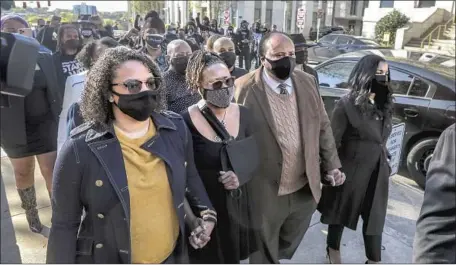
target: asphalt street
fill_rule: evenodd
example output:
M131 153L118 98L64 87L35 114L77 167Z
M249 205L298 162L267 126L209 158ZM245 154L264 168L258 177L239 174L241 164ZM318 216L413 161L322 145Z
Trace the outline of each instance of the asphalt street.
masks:
M1 263L44 263L49 231L51 212L50 203L43 178L40 173L37 165L35 179L39 212L42 222L46 226L41 235L29 232L24 212L20 204L20 200L16 190L12 167L7 157L2 156L1 163ZM395 175L390 180L388 211L383 237L382 263L410 263L412 255L412 245L415 229L415 224L422 203L423 193L414 182L400 175ZM310 227L292 260L284 260L283 263L326 263L325 242L327 227L319 222L320 216L317 211L313 217ZM362 221L360 220L357 231L345 230L342 240L342 259L344 263L364 263L366 259L364 253L364 246L361 231Z

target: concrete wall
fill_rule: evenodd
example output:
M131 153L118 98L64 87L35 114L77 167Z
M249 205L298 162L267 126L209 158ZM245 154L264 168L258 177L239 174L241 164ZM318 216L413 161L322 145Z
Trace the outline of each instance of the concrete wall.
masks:
M363 25L363 36L371 38L375 35L375 24L383 17L387 14L395 9L403 13L410 18L410 23L422 23L432 14L438 9L436 8L441 8L447 11L444 15L444 20L448 20L451 16L450 14L452 11L454 1L447 1L444 0L436 2L434 7L420 8L415 8L415 1L394 1L394 8L380 8L380 1L369 1L369 7L364 10ZM427 30L426 28L423 32Z
M434 11L430 14L427 14L425 20L424 18L419 21L414 22L410 23L405 27L397 30L396 34L395 45L395 49L401 49L413 38L419 38L429 29L435 24L439 24L445 21L445 16L448 12L444 9L440 8L433 8L429 11Z
M371 38L375 35L375 26L378 21L387 14L395 9L407 15L410 19L410 23L423 23L430 15L434 13L437 8L442 8L448 12L444 15L446 19L450 19L448 13L452 12L453 2L455 1L436 1L435 7L423 8L414 8L415 2L413 1L394 1L394 8L380 8L380 1L369 1L369 7L365 9L363 19L363 36Z

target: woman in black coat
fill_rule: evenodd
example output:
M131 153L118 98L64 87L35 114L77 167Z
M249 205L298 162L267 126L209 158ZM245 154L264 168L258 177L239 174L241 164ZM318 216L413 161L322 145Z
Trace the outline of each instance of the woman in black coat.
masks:
M392 128L392 95L389 85L389 75L388 66L384 59L376 55L367 55L360 60L354 68L348 81L352 91L338 101L332 115L332 128L341 161L346 177L344 185L336 187L325 186L322 191L322 196L318 208L322 215L321 219L322 223L329 224L327 240L327 252L330 263L341 263L339 248L344 227L356 230L359 216L363 217L363 233L366 255L369 263L376 263L381 261L381 249L382 233L386 215L388 196L388 183L391 169L388 163L389 159L386 143Z
M52 208L52 222L47 251L47 263L188 263L186 242L184 200L189 189L189 197L197 197L200 212L194 212L202 219L199 231L207 237L199 236L193 240L194 245L203 247L208 241L217 218L194 164L192 137L182 117L174 113L164 111L160 100L161 76L157 65L145 54L124 47L108 48L88 72L81 104L81 114L86 123L73 130L70 137L59 152L53 177Z

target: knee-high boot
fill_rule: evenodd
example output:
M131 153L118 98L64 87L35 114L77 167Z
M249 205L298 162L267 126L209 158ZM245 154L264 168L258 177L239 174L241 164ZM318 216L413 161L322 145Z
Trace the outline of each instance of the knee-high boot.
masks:
M18 192L22 203L21 206L25 211L27 220L29 227L32 232L39 233L41 232L43 227L42 226L38 213L36 199L36 194L34 186L24 189L18 189Z

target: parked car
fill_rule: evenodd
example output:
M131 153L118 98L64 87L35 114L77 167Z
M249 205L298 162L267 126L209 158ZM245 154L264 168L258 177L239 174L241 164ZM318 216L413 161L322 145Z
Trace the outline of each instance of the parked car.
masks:
M383 56L388 61L391 79L390 86L394 92L395 102L393 124L405 123L406 127L403 142L401 156L402 166L406 166L410 176L424 189L426 174L435 146L442 131L452 124L456 122L455 62L455 58L427 53L409 52L402 50L379 50L366 50L343 54L318 65L314 69L318 72L320 91L329 116L339 98L349 92L347 82L353 68L360 58L368 54L377 54Z
M323 37L316 43L312 46L308 48L308 56L309 64L315 65L342 54L359 50L370 49L377 49L381 46L373 40L363 37L359 36L355 36L343 34L330 34Z
M337 26L323 26L325 27L320 27L320 29L318 33L319 35L319 39L326 35L330 34L335 33L343 34L345 32L343 27ZM317 29L313 29L309 34L309 39L313 41L315 41L317 38Z

